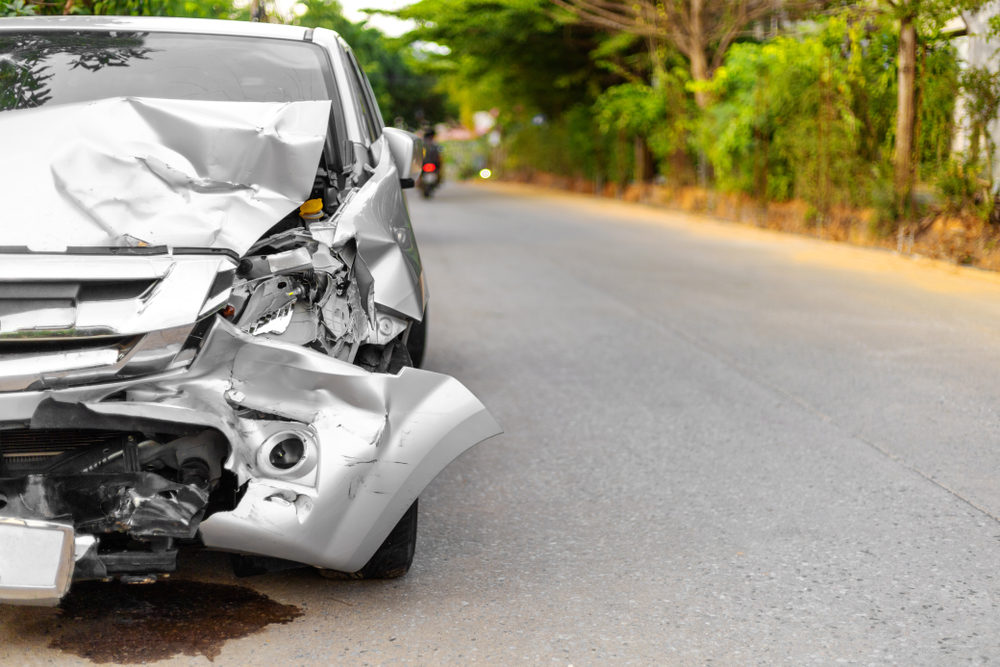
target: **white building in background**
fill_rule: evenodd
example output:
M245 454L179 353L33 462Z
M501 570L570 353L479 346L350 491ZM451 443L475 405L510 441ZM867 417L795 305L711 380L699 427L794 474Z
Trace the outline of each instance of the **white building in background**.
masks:
M994 73L1000 70L1000 39L989 37L989 20L993 17L1000 16L1000 0L993 0L977 12L965 13L949 22L945 28L945 33L954 35L952 42L956 46L961 67L986 67ZM956 102L955 114L956 128L952 144L953 151L960 153L968 150L970 139L969 123L965 111L965 98L960 94ZM1000 118L994 120L988 125L987 130L998 149L992 157L993 174L1000 174Z

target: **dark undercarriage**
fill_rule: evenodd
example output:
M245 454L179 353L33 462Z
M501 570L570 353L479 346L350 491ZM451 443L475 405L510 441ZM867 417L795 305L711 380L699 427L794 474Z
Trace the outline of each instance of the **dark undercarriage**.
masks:
M5 516L24 517L72 525L76 531L95 537L84 555L78 554L73 576L75 580L137 575L143 578L175 570L178 544L194 541L200 521L213 509L231 509L235 501L234 481L221 470L228 447L220 434L210 431L179 437L175 435L153 439L139 432L127 433L100 430L10 429L0 431L0 508Z

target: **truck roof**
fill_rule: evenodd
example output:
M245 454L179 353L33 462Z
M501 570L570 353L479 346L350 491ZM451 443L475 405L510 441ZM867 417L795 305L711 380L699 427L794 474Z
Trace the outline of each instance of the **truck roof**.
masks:
M297 40L310 39L311 29L300 26L244 21L169 17L97 16L42 16L34 17L0 18L0 32L23 31L79 31L84 30L138 32L164 32L243 36Z

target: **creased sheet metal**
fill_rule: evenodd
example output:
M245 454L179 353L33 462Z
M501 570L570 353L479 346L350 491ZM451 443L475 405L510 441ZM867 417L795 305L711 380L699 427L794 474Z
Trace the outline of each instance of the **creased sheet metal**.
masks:
M217 429L232 446L226 466L248 490L233 512L217 512L200 525L202 538L207 547L266 555L348 572L360 570L429 482L458 455L501 430L484 406L459 381L441 374L407 368L397 375L373 373L310 350L247 336L223 320L217 320L196 362L185 375L44 392L0 393L0 414L45 428L71 421L92 428L155 429L154 423L196 425ZM307 440L306 464L288 471L269 469L261 448L277 434L292 432ZM123 392L128 393L128 401L109 400Z
M399 176L383 136L380 159L371 178L340 209L330 225L323 223L312 227L313 235L334 247L341 247L351 239L356 241L360 257L376 285L375 302L379 305L416 320L423 319L428 295L420 258L402 194L392 183ZM323 226L328 226L328 236L323 233Z
M0 113L0 143L4 154L0 166L0 201L4 201L4 246L24 246L37 251L60 251L68 247L126 247L158 245L228 249L242 255L265 231L309 197L325 139L330 111L330 101L275 103L186 101L142 98L113 98L91 102Z

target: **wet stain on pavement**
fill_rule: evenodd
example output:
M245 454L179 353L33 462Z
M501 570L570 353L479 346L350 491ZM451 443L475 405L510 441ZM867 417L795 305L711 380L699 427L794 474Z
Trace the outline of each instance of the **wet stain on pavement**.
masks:
M227 640L249 636L269 625L288 623L303 614L297 607L281 604L251 589L240 586L170 580L148 585L130 585L115 583L76 583L60 606L60 612L35 625L34 630L50 637L49 646L100 663L152 662L181 654L192 656L202 655L211 660L216 657Z

